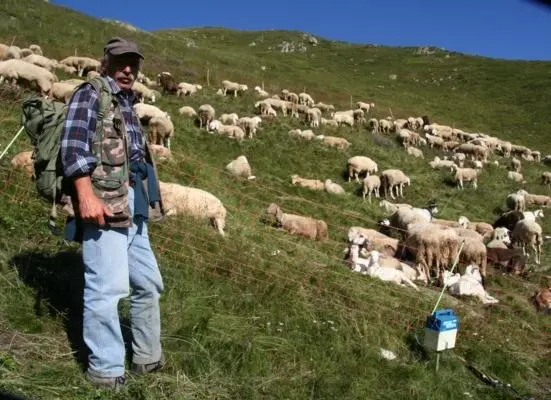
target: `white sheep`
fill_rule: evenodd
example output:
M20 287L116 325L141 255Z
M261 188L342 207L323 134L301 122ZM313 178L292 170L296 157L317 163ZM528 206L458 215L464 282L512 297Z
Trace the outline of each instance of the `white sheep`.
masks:
M384 190L385 196L389 197L388 196L390 192L390 198L395 199L393 192L396 187L396 196L403 197L403 189L404 185L410 186L411 182L410 178L402 171L398 169L388 169L381 172L381 184Z
M260 97L268 97L270 96L269 93L260 87L256 85L254 89Z
M191 95L202 89L202 86L198 84L192 84L184 82L180 82L178 85L177 96L186 96Z
M171 139L174 135L174 126L170 118L162 117L154 117L149 120L148 126L149 130L149 137L150 143L160 145L162 140L164 146L170 150L171 148L170 143Z
M137 81L136 80L133 84L132 89L137 96L139 100L143 103L146 99L152 103L155 103L157 92L148 88L148 87L141 83ZM94 72L96 71L92 71L90 72Z
M448 288L451 294L455 296L474 296L480 299L483 304L494 304L500 302L488 294L482 284L482 278L479 270L476 265L471 264L466 267L464 275L460 275L459 273L453 274L449 271L444 271L444 283Z
M29 48L34 54L39 55L43 55L43 52L40 46L36 44L31 44L29 47Z
M224 96L227 95L227 91L233 92L235 98L236 96L237 98L238 93L242 93L249 89L248 88L247 85L241 84L227 80L223 80L222 83L222 92Z
M500 248L507 249L511 242L509 231L506 227L496 227L492 233L491 239L486 245L487 248Z
M413 206L405 203L393 203L389 201L385 200L383 200L379 202L379 206L384 209L386 214L391 214L395 213L398 209L403 207L409 209L413 209Z
M346 149L352 144L344 138L340 137L331 136L323 135L317 135L314 139L320 140L324 143L330 146L345 150Z
M64 103L68 103L77 85L62 81L60 82L54 82L51 89L50 94L53 98Z
M239 177L244 177L250 180L255 179L255 176L252 175L252 171L249 163L245 155L241 155L226 165L225 169L232 174Z
M332 119L327 119L322 117L320 120L320 124L326 126L338 127L338 123L336 120Z
M512 171L508 171L507 178L517 183L526 183L522 174L518 172Z
M11 59L0 62L0 84L5 79L11 80L12 83L17 83L23 80L29 84L35 83L43 96L48 96L51 90L53 83L58 81L56 76L46 69L41 67L19 59Z
M347 194L342 186L331 181L331 179L326 179L324 183L325 189L328 193L337 194Z
M291 175L291 184L296 185L314 190L325 190L325 185L322 181L317 179L313 179L303 178L296 174L292 174L294 175Z
M208 128L210 131L214 131L219 133L224 134L231 138L237 139L239 142L245 138L245 134L244 130L240 127L235 125L226 125L222 124L219 120L214 120L209 123Z
M312 139L316 136L312 130L306 130L294 129L290 131L289 130L289 134L295 137L302 138L307 140L311 140Z
M477 184L480 171L476 169L470 168L461 168L455 165L452 169L454 174L453 177L454 181L457 182L458 188L463 189L463 182L472 182L473 189L477 189Z
M433 169L442 168L449 168L453 170L453 168L457 166L456 165L453 161L449 160L443 160L441 159L437 156L435 156L433 161L430 161L429 164Z
M158 107L153 105L142 103L136 103L133 107L138 117L142 122L146 122L155 117L160 118L170 118L167 112L163 111Z
M228 114L229 113L225 113L220 115L219 119L223 124L230 125L237 125L237 122L239 119L238 115L236 113L232 113Z
M314 105L314 100L308 93L302 92L298 94L298 100L299 104L301 104L306 105L310 107Z
M395 254L398 249L399 244L399 240L388 236L376 230L357 226L353 226L348 229L347 236L349 243L356 241L357 244L364 245L370 250L376 250L384 254L392 256ZM360 236L366 239L364 243L359 237Z
M415 147L410 147L412 146L408 147L407 146L406 152L411 155L417 158L424 158L423 151Z
M377 163L370 158L366 156L353 156L347 160L348 181L350 182L353 177L359 183L359 175L365 172L367 176L372 173L378 172L378 167Z
M11 165L16 169L22 169L31 179L34 175L34 170L33 151L23 151L14 156L11 160Z
M149 144L148 146L152 154L153 155L160 161L166 160L171 158L171 150L166 147L162 145L153 144Z
M519 211L523 212L525 210L526 204L524 194L519 192L512 193L508 195L505 201L506 205L506 207L510 210Z
M319 220L309 217L294 214L284 213L277 204L271 203L267 209L267 213L274 216L279 226L280 226L285 230L292 235L297 235L306 237L313 240L323 241L329 239L327 224L324 220Z
M191 216L197 218L206 218L210 220L221 235L225 236L224 230L225 226L226 210L223 204L217 197L210 193L197 188L183 186L175 183L170 183L159 181L160 189L165 211L167 216L182 214Z
M48 71L52 71L54 69L54 65L55 65L54 61L48 58L41 55L36 54L32 54L22 58L22 60L44 68L48 70Z
M371 193L373 193L377 199L380 197L380 193L381 179L376 175L367 175L363 180L362 191L363 201L365 201L366 194L368 195L370 204L371 202Z
M245 132L249 138L253 138L256 134L257 133L257 129L259 129L259 125L262 121L262 120L259 116L255 116L253 117L242 117L238 119L237 124L239 126L244 129Z
M510 166L511 170L520 173L521 171L522 165L520 160L518 158L514 157L511 160Z
M526 246L530 245L534 251L535 255L535 261L538 266L541 262L541 257L543 245L542 227L536 222L523 219L517 222L511 234L511 241L513 245L520 244L524 255L527 255Z
M88 57L73 56L69 56L59 61L59 64L63 64L72 67L76 68L78 76L83 76L84 72L87 72L91 70L99 71L101 67L101 62L92 58Z
M370 108L375 107L375 104L373 103L368 103L359 101L356 103L356 107L366 112L366 113L369 112Z
M192 107L188 106L182 106L178 111L180 115L183 115L189 117L196 117L197 115L197 113Z
M197 113L197 118L199 121L199 127L202 128L203 126L207 129L208 129L210 122L214 120L215 114L215 109L209 104L203 104L198 108Z

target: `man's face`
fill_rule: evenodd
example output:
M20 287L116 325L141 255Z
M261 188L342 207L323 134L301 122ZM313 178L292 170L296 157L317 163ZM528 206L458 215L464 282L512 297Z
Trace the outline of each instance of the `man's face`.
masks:
M113 78L121 90L130 90L135 82L140 66L140 57L131 53L116 56L110 55L108 59L107 70L107 75Z

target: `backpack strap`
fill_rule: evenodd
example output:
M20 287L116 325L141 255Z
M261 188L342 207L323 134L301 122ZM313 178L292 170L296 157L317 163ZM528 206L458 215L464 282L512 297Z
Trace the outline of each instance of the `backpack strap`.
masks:
M92 85L99 96L99 106L97 112L97 118L95 134L93 144L93 151L96 158L100 163L101 157L102 148L101 144L103 140L103 120L111 104L114 100L112 94L111 89L106 79L100 76L96 76L88 82Z

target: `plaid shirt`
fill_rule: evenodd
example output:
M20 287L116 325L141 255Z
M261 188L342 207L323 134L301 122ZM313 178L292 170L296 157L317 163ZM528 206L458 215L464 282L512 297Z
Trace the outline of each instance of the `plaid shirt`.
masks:
M69 177L85 175L90 175L96 166L97 161L92 151L93 138L95 133L97 118L97 112L99 107L98 94L91 85L87 83L74 93L68 105L67 114L64 124L61 140L61 160L65 177ZM133 108L135 97L134 92L122 91L111 77L107 77L111 90L119 102L126 128L129 134L130 146L130 161L142 160L145 153L141 126Z

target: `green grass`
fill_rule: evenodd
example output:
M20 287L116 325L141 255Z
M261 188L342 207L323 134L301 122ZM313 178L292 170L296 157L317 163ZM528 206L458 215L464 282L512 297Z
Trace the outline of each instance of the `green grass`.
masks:
M136 40L146 53L145 73L151 76L168 69L179 79L206 85L207 69L211 85L192 98L162 97L158 105L172 114L176 129L173 161L160 164L160 178L206 189L221 199L228 210L226 240L204 222L182 217L151 225L151 237L162 271L166 290L162 298L163 345L170 364L159 374L131 380L128 389L118 395L95 391L84 381L74 348L80 337L78 322L82 274L75 253L44 228L49 206L36 197L32 182L10 168L8 161L16 152L29 149L28 139L21 137L0 163L2 206L0 213L0 388L43 398L110 399L465 399L465 391L477 399L514 398L481 382L467 370L458 355L536 399L550 398L550 317L536 313L528 298L548 277L550 247L546 245L543 270L523 279L491 271L489 290L501 303L489 308L469 299L457 300L445 295L442 305L453 307L462 319L456 349L442 356L439 373L435 372L435 357L420 350L415 341L439 294L435 288L422 288L421 294L350 273L342 262L346 229L354 224L370 227L383 216L377 204L363 203L357 195L338 197L290 186L290 174L322 179L331 178L352 194L359 186L342 178L347 157L364 153L377 161L380 169L401 168L413 178L403 201L421 206L431 197L439 201L444 219L466 215L472 220L493 221L507 194L519 186L507 180L504 167L488 167L483 173L476 192L469 188L461 192L445 184L447 172L431 170L426 162L436 154L426 150L425 160L412 159L392 140L386 146L362 129L316 130L347 138L353 145L345 152L290 138L286 132L302 123L283 118L267 123L256 139L239 143L200 131L176 112L183 105L212 104L218 112L253 113L254 94L232 99L213 95L223 78L246 82L251 89L262 82L270 93L286 88L299 92L305 88L314 98L344 109L357 100L375 101L375 117L398 116L420 115L470 131L493 134L551 154L549 108L551 101L551 63L497 60L442 51L426 56L414 55L415 49L357 45L322 39L305 53L283 54L273 48L283 41L302 41L300 31L241 32L215 28L135 32L42 1L6 0L0 6L0 42L24 46L39 42L47 56L59 59L72 54L99 56L106 39L117 34ZM284 210L326 219L332 240L322 244L284 234L266 223L264 211L270 202L277 202ZM3 149L19 127L21 93L0 88L0 142ZM222 171L226 163L244 153L252 165L255 181L235 180ZM529 192L548 193L537 182L544 165L523 163ZM380 359L380 348L390 349L399 356L394 362ZM551 226L547 215L542 228L549 233ZM396 82L387 77L397 73ZM192 40L197 47L185 46Z

